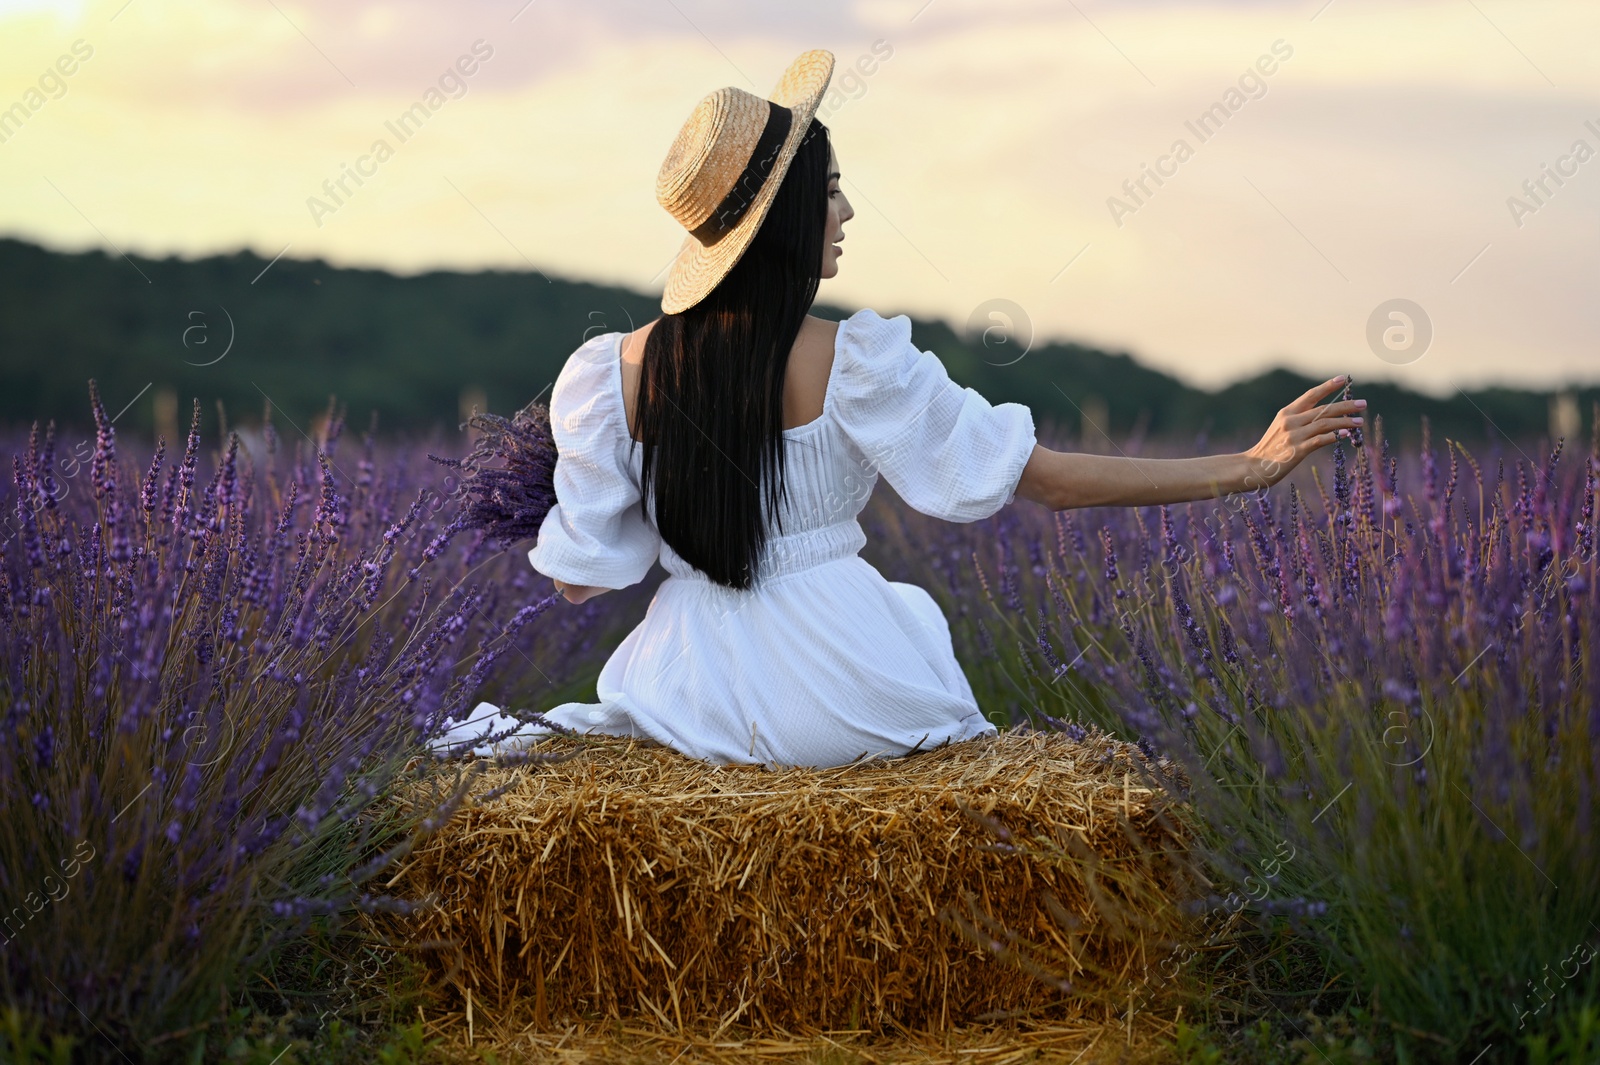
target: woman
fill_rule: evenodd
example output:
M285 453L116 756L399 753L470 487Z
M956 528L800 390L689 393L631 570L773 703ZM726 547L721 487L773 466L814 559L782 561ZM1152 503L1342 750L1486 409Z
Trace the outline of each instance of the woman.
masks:
M602 668L595 704L567 703L546 713L547 721L581 731L645 737L709 762L832 767L865 757L897 755L996 731L981 714L953 652L948 623L926 590L886 580L857 554L866 541L856 518L881 473L912 508L953 521L977 521L1019 497L1054 509L1192 501L1276 483L1307 455L1361 423L1362 400L1315 405L1345 381L1330 379L1284 408L1258 445L1247 453L1169 460L1058 453L1037 444L1030 409L1015 403L993 404L950 381L937 357L912 345L909 320L863 310L838 324L808 315L820 279L837 276L845 223L852 217L826 127L812 117L833 72L830 52L801 54L767 101L730 87L704 97L679 133L657 178L657 200L689 231L664 288L663 316L633 332L596 336L570 356L553 389L549 408L558 451L555 506L544 521L529 560L572 603L639 582L658 558L669 573L640 622ZM484 703L469 732L516 724Z

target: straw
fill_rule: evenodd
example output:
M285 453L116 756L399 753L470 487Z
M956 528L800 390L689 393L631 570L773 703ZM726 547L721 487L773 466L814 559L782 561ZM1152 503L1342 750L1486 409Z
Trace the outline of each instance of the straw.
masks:
M746 1025L773 1030L944 1028L1007 1013L1059 1019L1104 1017L1109 983L1147 964L1181 924L1167 865L1150 857L1183 849L1171 812L1177 801L1146 782L1138 750L1094 732L1078 742L1062 734L1015 730L892 759L827 770L715 766L634 739L548 736L532 749L574 755L558 764L486 770L480 787L502 793L462 812L412 853L394 879L395 890L438 902L399 920L413 942L451 940L455 949L426 955L439 974L484 1016L522 1009L541 1031L571 1020L636 1019L666 1031ZM983 928L1003 929L1071 961L1073 971L1032 973Z

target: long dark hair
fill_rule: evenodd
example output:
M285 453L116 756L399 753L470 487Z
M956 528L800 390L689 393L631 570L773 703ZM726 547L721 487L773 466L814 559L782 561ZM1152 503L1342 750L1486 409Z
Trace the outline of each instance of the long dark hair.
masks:
M825 238L829 149L827 127L813 119L755 237L728 274L699 302L681 313L663 315L647 335L636 405L636 434L643 453L641 491L652 503L655 522L663 541L687 562L716 582L735 589L750 589L766 539L768 514L777 520L784 487L783 395L789 353L818 290Z

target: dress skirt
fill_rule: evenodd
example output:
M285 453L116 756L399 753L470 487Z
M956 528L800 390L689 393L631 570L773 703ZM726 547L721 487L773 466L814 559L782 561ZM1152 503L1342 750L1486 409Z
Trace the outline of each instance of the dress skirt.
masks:
M642 622L624 639L602 669L596 684L597 703L566 703L545 713L553 723L581 731L642 736L720 764L837 766L868 757L898 755L997 731L982 715L954 653L948 622L928 592L915 585L887 580L860 556L849 556L788 575L756 592L737 592L706 580L668 578L659 588Z

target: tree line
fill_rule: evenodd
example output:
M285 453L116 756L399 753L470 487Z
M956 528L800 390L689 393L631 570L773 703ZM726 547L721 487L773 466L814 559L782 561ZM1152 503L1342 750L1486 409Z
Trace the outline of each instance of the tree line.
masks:
M87 381L94 377L119 431L144 436L187 428L189 405L198 398L210 433L219 419L234 428L259 423L269 402L279 422L305 428L336 399L354 428L365 429L375 417L379 432L453 432L473 406L506 414L547 391L567 356L589 336L644 324L660 314L657 297L627 289L511 271L436 271L410 276L283 257L275 262L249 252L190 260L51 250L15 239L0 239L0 424L15 426L51 419L66 427L88 422ZM1273 369L1214 392L1194 388L1129 356L1066 341L1037 341L1021 359L943 321L913 319L913 341L940 356L955 382L972 386L993 402L1024 402L1050 432L1089 449L1111 450L1106 438L1231 441L1263 428L1274 410L1316 382L1288 369ZM1426 414L1436 435L1474 442L1502 434L1532 441L1557 426L1590 430L1600 387L1575 388L1565 399L1537 389L1487 388L1438 398L1393 385L1364 382L1356 369L1356 388L1399 441L1414 440ZM841 320L851 310L818 304L815 314Z

